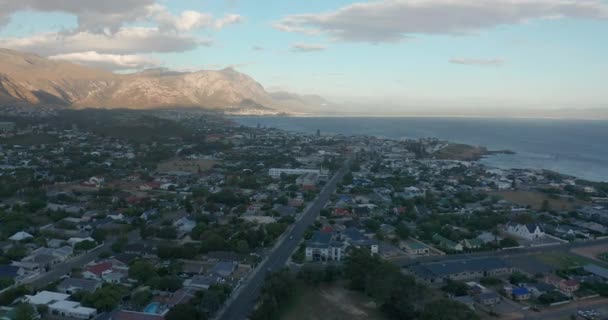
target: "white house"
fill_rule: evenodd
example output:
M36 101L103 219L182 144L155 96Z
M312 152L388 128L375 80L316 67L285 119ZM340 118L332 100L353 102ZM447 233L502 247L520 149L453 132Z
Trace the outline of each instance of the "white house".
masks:
M539 239L545 236L544 230L540 224L521 224L510 222L505 226L505 232L511 235L521 238L529 240L534 240Z
M93 308L82 307L80 303L68 300L71 295L56 292L42 291L33 296L27 295L25 297L26 302L35 306L42 305L47 305L50 314L62 317L81 319L91 319L97 315L97 310Z

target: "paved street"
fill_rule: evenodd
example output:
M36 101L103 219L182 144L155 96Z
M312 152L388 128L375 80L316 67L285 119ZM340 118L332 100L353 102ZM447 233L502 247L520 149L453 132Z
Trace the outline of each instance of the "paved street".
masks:
M90 262L96 260L102 252L111 252L111 245L115 242L117 238L110 238L105 241L104 245L94 250L71 259L65 262L53 266L51 270L35 278L25 281L25 284L29 284L35 289L39 289L44 287L53 282L58 280L63 276L69 273L75 268L81 268ZM130 243L136 242L140 239L139 230L134 230L127 235Z
M350 161L347 161L344 165L323 188L313 203L302 216L278 243L268 257L250 277L235 294L232 300L229 301L223 313L218 316L218 319L233 320L237 320L246 319L253 309L262 288L266 276L269 270L274 272L281 269L286 263L291 254L296 248L303 237L306 230L310 225L314 223L321 210L325 205L341 180L344 175L349 171Z

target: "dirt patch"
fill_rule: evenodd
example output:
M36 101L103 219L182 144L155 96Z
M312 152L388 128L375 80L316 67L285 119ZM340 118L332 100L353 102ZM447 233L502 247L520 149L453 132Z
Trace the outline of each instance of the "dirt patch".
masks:
M563 199L557 199L549 197L548 195L540 192L530 191L501 191L490 193L490 195L498 195L508 201L519 204L523 206L529 206L535 210L540 210L543 202L546 199L549 203L549 208L555 210L572 210L582 203L575 201L570 201Z
M283 315L281 319L290 320L323 320L327 319L372 320L381 320L385 319L377 309L376 304L364 295L358 292L350 291L344 288L342 284L337 284L328 286L324 285L317 287L310 286L302 283L298 286L296 296L289 307Z
M587 258L598 262L602 264L606 264L606 261L599 258L600 255L605 254L608 252L608 247L605 245L597 245L595 246L583 247L572 249L572 252Z

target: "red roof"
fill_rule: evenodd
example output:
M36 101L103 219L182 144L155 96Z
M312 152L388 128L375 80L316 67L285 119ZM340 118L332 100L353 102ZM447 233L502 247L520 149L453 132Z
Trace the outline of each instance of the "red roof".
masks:
M107 261L94 265L89 266L85 268L85 271L88 271L98 276L101 276L104 272L112 269L113 265L110 261Z
M321 231L321 232L326 233L331 233L333 230L333 228L329 226L324 227Z
M334 210L334 214L337 215L348 215L349 213L350 212L346 209L342 208L337 208Z
M114 315L113 315L111 319L114 320L164 320L164 317L159 315L149 314L138 312L130 311L126 311L122 310L124 311L119 311Z

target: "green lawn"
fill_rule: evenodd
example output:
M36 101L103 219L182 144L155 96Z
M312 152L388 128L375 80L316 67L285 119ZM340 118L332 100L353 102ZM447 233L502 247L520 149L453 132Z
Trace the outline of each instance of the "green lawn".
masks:
M597 263L587 258L577 255L568 253L556 252L545 252L535 256L539 260L543 262L556 268L561 269L581 267L587 264L592 263Z
M384 320L383 315L376 309L375 305L371 300L360 293L347 290L340 284L328 285L322 285L315 287L301 283L294 289L296 292L290 304L285 307L285 311L281 319L288 320L339 320L343 319L354 320Z

